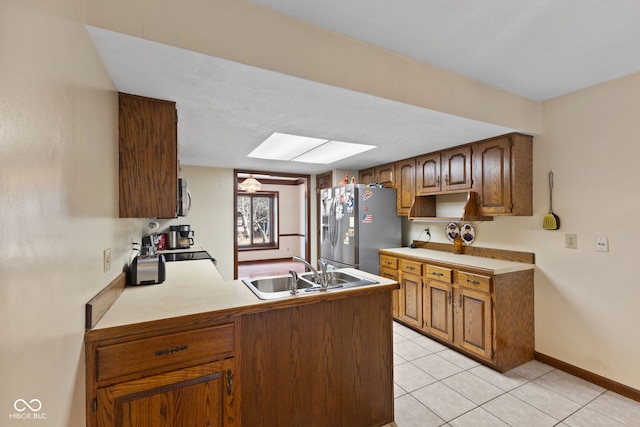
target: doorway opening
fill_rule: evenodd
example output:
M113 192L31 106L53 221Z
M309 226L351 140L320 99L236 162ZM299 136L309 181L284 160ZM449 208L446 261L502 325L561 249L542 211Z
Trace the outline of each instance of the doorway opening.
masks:
M307 260L310 255L310 201L309 194L310 176L308 175L247 170L234 170L235 183L234 198L234 278L266 276L281 274L288 274L289 270L304 271L304 265L292 262L292 256L298 256ZM259 182L254 188L243 189L240 184L251 177Z

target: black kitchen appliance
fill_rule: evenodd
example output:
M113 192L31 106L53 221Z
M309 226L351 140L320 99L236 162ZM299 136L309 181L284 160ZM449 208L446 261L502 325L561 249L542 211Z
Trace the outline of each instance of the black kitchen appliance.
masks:
M162 254L165 256L166 262L184 261L193 260L210 260L215 263L215 259L210 256L206 251L193 251L189 252L172 252Z

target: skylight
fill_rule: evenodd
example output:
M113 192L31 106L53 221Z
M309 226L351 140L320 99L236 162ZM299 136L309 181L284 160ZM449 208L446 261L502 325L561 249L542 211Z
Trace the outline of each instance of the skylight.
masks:
M315 138L279 133L274 133L262 143L247 156L249 157L276 160L293 161L309 163L329 164L372 149L377 147L372 145L358 144Z

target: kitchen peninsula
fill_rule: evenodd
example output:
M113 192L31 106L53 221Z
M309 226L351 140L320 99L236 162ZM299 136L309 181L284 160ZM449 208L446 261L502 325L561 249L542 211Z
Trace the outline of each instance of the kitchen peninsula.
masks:
M397 282L358 271L359 275L376 280L378 284L355 288L294 296L275 300L260 300L240 281L224 280L213 263L206 260L167 263L167 280L161 284L126 288L104 315L85 335L86 360L87 426L160 425L169 420L169 424L234 426L247 425L319 425L379 426L393 421L393 401L391 292L398 288Z

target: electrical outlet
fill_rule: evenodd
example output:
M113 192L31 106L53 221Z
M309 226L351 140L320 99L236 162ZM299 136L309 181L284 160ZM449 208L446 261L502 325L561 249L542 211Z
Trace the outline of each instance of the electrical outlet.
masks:
M595 239L595 251L602 252L607 252L609 251L608 244L608 237L602 236L596 236Z
M111 250L110 248L103 250L103 270L104 272L108 272L111 268Z
M424 227L424 232L428 234L430 234L430 228L426 227L425 229Z
M565 244L566 248L575 249L577 249L577 235L575 234L565 234Z

